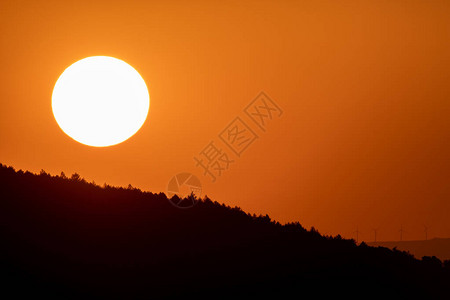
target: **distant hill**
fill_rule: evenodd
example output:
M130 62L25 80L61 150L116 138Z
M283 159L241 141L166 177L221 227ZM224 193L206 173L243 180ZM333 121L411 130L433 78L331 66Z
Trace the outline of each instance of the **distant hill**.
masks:
M2 294L14 293L15 298L25 297L68 298L179 298L189 296L215 298L274 298L301 297L311 292L320 297L326 295L357 295L358 290L371 295L395 295L402 296L406 294L439 297L450 281L450 266L436 258L416 259L404 252L380 247L370 247L365 244L358 245L352 240L320 235L315 229L307 230L298 223L282 225L265 216L249 215L237 207L232 208L206 198L190 209L176 209L163 193L155 194L132 188L101 187L85 181L77 174L70 176L52 176L42 171L40 176L0 165L0 270Z
M400 250L409 252L417 258L421 258L425 256L435 256L442 260L450 260L450 238L435 238L428 240L406 241L396 241L376 242L368 243L368 245L373 246L379 246L386 247L391 249L396 248Z

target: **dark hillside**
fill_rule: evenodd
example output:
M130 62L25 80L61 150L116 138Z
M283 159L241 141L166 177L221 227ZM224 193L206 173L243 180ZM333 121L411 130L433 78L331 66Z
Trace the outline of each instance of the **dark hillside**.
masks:
M42 171L39 176L1 165L0 170L0 262L3 289L21 295L72 296L76 298L88 296L122 298L144 298L195 295L214 298L227 295L236 298L242 297L302 295L305 290L317 289L317 293L351 294L357 289L370 293L419 293L439 295L450 281L450 268L436 259L418 260L404 252L355 244L353 240L345 240L339 237L324 237L314 230L306 230L299 224L280 225L266 216L251 216L237 208L231 208L205 198L191 209L178 209L171 205L164 194L154 194L131 188L100 187L86 182L78 176L51 176Z

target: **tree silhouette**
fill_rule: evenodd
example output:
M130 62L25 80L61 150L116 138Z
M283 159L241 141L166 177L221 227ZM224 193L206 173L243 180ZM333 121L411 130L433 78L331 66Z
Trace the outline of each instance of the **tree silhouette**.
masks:
M171 200L197 202L191 209L180 209L171 204L165 194L146 192L130 187L124 188L88 183L76 172L68 180L65 175L53 176L44 171L37 175L27 172L16 172L13 168L0 165L0 238L3 244L0 248L0 274L4 280L2 288L14 292L17 297L56 296L60 298L100 297L129 298L162 298L188 296L244 296L282 298L294 295L301 296L308 290L315 293L334 285L333 293L347 295L351 291L343 289L336 282L358 282L354 286L369 288L376 286L382 295L425 295L430 298L439 296L446 290L450 277L449 261L442 263L436 257L424 257L421 261L405 252L355 243L340 236L323 236L313 227L307 231L298 221L282 225L266 215L257 216L212 200L206 196L200 200L193 193L184 199L174 196Z
M77 173L73 173L70 178L71 180L76 181L81 181L81 176Z

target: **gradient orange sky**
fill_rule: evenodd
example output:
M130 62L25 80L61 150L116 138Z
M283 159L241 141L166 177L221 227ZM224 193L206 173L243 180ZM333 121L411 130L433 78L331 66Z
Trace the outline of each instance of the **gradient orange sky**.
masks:
M298 220L306 227L315 226L321 233L354 237L356 228L361 231L360 239L373 241L372 228L379 228L378 240L398 240L400 225L405 229L404 239L424 239L423 223L429 227L428 237L450 237L450 1L84 1L4 1L0 2L0 162L21 169L37 172L43 169L53 174L78 172L89 181L125 186L129 184L154 192L165 191L170 178L180 172L191 172L199 177L208 197L232 206L236 205L249 212L267 214L281 222ZM104 148L94 148L77 143L61 131L52 114L51 97L54 84L65 68L82 58L95 55L113 56L128 62L141 74L149 88L151 103L147 121L136 135L120 145ZM243 110L261 91L265 91L283 110L283 115L271 122L265 133L253 126L259 137L213 184L192 159L212 140L225 149L217 135L237 116L245 116Z

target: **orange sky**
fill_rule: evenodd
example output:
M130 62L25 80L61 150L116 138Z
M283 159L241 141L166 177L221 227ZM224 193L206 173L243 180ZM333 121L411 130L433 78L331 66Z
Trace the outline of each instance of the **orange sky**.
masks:
M446 1L207 1L3 1L0 6L0 162L35 172L44 169L53 174L78 172L88 180L115 185L132 185L154 192L165 191L169 178L180 172L192 172L200 178L206 194L217 201L239 206L248 212L268 214L281 222L298 220L306 227L315 226L322 233L352 237L357 226L361 232L360 238L372 241L372 228L379 227L378 240L398 239L400 226L405 229L404 239L424 239L423 223L429 227L429 237L450 237L450 227L450 3ZM139 132L124 143L106 148L94 148L77 143L62 132L53 117L51 106L52 89L60 74L75 61L93 55L108 55L124 60L137 69L147 83L151 100L149 116ZM239 157L229 155L236 161L213 184L192 159L212 140L226 150L217 135L237 116L242 117L260 137ZM283 110L283 115L271 121L265 133L245 117L244 109L261 91L265 91Z

